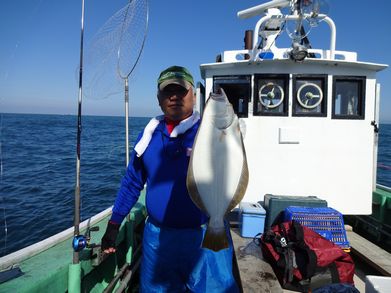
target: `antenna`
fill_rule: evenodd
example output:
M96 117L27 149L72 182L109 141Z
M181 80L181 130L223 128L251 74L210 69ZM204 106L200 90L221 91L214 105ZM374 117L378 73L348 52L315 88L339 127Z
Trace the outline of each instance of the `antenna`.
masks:
M310 23L310 25L313 27L317 26L320 22L324 20L325 19L317 16L323 15L327 15L329 12L329 4L327 0L313 0L311 1L306 1L302 4L301 9L301 13L304 15L308 15L312 16L305 19Z
M323 16L327 14L329 10L328 3L324 0L297 0L291 7L291 15L296 15L299 17L294 21L288 21L285 26L288 36L295 42L300 42L307 37L312 27L317 26L324 18Z

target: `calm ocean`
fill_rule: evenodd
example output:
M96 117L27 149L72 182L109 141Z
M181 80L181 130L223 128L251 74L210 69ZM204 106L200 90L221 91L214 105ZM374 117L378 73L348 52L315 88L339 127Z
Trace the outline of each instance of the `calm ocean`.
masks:
M7 254L46 238L73 225L74 190L76 169L75 165L76 153L76 116L54 115L2 114L0 143L1 142L2 175L0 185L0 256ZM84 116L82 121L83 125L81 151L81 216L83 220L103 210L113 204L125 168L124 133L124 117L114 117ZM378 158L378 183L391 187L391 124L380 125L380 134ZM138 134L148 122L150 118L130 118L130 138L132 146ZM5 222L7 227L7 237L5 237Z
M14 251L50 236L73 225L73 214L76 168L76 135L77 117L69 115L40 115L18 114L2 114L2 162L3 168L0 189L0 256ZM113 117L83 116L82 121L81 164L81 216L83 220L105 209L113 204L120 182L125 170L125 122L123 117ZM132 146L138 134L148 122L150 118L130 118L130 138ZM5 245L5 231L4 227L5 219L8 227L7 243Z

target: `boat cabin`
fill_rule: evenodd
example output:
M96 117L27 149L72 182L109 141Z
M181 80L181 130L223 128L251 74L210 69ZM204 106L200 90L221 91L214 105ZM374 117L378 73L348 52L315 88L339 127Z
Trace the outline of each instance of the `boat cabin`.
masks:
M295 7L290 15L283 15L280 10L289 6L291 1L276 0L239 12L238 17L249 17L262 13L266 14L256 24L250 46L246 50L224 51L215 63L203 64L200 67L204 84L199 84L197 91L197 108L202 113L204 104L210 93L222 87L227 95L240 121L248 162L250 178L248 186L243 202L262 202L265 194L300 196L316 196L327 201L329 205L344 214L371 214L372 204L372 192L376 187L376 170L380 88L376 80L376 73L388 66L358 61L356 52L335 51L336 30L334 23L329 17L314 11L314 7ZM293 22L298 28L303 20L315 22L325 21L329 25L331 33L329 49L314 49L309 47L307 37L302 34L302 29L292 33L292 48L277 48L276 42L286 23Z

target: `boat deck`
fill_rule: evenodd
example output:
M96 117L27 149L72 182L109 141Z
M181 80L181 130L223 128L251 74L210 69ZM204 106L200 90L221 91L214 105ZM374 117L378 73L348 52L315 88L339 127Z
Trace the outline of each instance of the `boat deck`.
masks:
M261 248L250 238L241 238L238 228L231 228L231 233L234 245L236 261L237 263L243 292L283 292L283 291L269 263L263 259Z
M351 253L355 255L368 265L385 276L391 277L391 254L376 245L354 232L350 230L347 231L347 236L351 246Z
M235 258L238 270L237 274L238 274L241 281L242 291L246 293L249 292L283 292L285 293L294 291L282 289L269 263L263 259L261 248L250 238L242 238L238 228L232 226L231 233L235 250ZM387 270L390 268L391 260L390 254L373 244L352 231L348 231L348 238L351 244L352 253L357 254L359 251L379 267L381 266L383 270ZM354 277L355 287L361 292L365 292L365 274L357 271Z

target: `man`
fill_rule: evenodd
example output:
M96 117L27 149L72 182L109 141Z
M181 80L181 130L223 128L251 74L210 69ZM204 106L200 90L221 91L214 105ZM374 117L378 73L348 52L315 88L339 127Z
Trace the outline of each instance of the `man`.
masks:
M186 187L187 171L193 143L200 123L199 114L193 110L196 98L193 91L194 81L186 67L172 66L162 71L158 79L158 102L164 114L151 120L140 135L131 156L131 160L121 184L113 209L113 213L105 234L102 239L102 250L106 253L115 253L115 242L120 224L136 202L146 182L146 205L148 216L145 226L143 242L143 252L141 270L141 292L239 292L232 273L232 247L216 252L200 247L206 229L207 217L193 204Z

